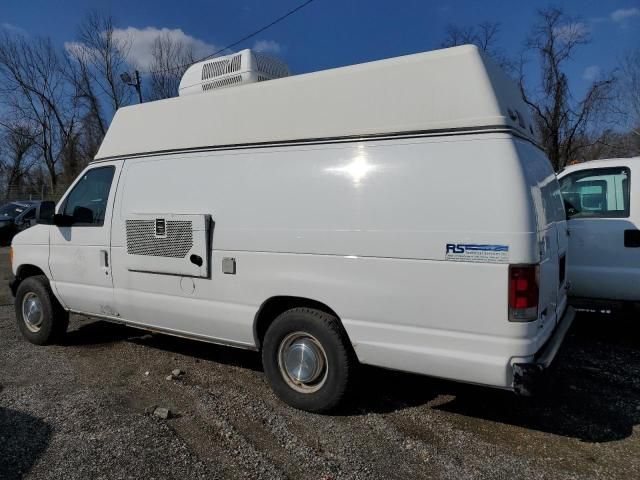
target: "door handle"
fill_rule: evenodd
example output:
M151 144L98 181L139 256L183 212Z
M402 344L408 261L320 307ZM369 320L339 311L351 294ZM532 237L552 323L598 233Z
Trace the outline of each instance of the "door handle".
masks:
M101 266L104 268L108 268L109 266L109 262L108 251L106 250L102 250L100 251L101 261Z
M636 229L628 229L624 231L624 246L628 248L640 248L640 230Z

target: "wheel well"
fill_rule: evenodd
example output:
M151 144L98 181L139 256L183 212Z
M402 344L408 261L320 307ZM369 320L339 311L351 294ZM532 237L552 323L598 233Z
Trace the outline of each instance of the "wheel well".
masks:
M254 325L254 336L257 348L260 349L262 341L267 330L270 324L282 313L293 308L303 307L312 308L325 312L334 316L339 319L338 315L324 303L314 300L308 298L291 296L276 296L270 298L262 304L255 316Z
M22 265L18 268L17 273L17 279L23 280L29 277L39 275L45 275L43 271L39 268L33 265L30 265Z

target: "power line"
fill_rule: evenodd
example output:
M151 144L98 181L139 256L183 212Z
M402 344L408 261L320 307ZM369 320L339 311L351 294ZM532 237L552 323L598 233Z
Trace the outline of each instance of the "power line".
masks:
M140 72L146 74L150 74L168 72L181 69L202 61L215 56L259 34L294 14L314 1L315 0L308 0L279 17L270 23L257 30L222 48L208 55L189 63L165 69L152 71Z

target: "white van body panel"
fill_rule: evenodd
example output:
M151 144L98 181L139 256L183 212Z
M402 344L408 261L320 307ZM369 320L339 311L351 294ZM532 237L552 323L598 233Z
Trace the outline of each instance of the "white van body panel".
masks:
M607 302L617 302L621 301L640 302L640 246L625 246L625 231L633 232L640 230L640 156L635 158L598 160L586 162L568 167L558 175L560 183L570 178L574 174L588 171L593 173L593 178L602 178L606 183L608 210L615 211L628 206L628 215L624 213L598 218L573 218L569 219L571 257L568 266L568 276L571 284L570 295L580 299L591 299ZM628 173L629 194L628 199L623 198L621 185L611 176L598 177L598 172L602 173L613 169L627 169ZM628 205L621 205L628 200Z
M544 346L562 341L557 325L565 313L566 296L558 260L566 253L566 226L557 182L545 155L530 142L531 123L517 87L473 46L449 49L119 109L96 159L79 178L107 165L117 169L107 203L104 225L91 232L75 233L84 227L38 226L37 236L46 231L52 239L48 275L59 299L68 309L169 333L249 348L260 348L255 322L265 302L277 297L297 297L322 304L338 316L359 359L362 363L505 388L514 388L516 373L535 361ZM188 243L177 257L167 253L132 259L145 253L132 247L126 221L183 218L179 237ZM528 321L510 321L509 299L510 270L514 265L540 274L538 303ZM14 237L16 252L22 252L36 238L32 228ZM144 234L151 245L163 245L162 222ZM30 259L18 253L13 267L16 274ZM203 269L193 269L194 255L202 257ZM211 218L197 228L189 218ZM189 243L197 234L202 241Z
M272 149L157 156L126 160L115 206L112 247L115 308L120 318L180 334L251 347L255 346L254 321L262 302L280 295L310 298L330 306L342 320L361 362L497 386L509 386L510 358L533 356L553 330L557 300L554 295L548 324L507 322L508 263L531 264L539 261L537 224L529 190L537 188L536 174L525 177L517 150L527 144L506 134L482 134L453 139L437 138L359 142L343 145L285 147ZM126 267L126 220L132 216L165 211L174 215L197 211L212 214L212 279L188 278L132 271ZM500 244L509 246L508 257L502 264L446 261L446 245L453 243ZM224 256L236 259L237 275L223 274L221 267Z
M19 267L27 265L35 267L46 275L51 280L52 276L49 266L49 245L50 227L47 225L41 225L37 224L29 228L20 232L20 237L11 242L17 248L12 248L12 272L15 276Z

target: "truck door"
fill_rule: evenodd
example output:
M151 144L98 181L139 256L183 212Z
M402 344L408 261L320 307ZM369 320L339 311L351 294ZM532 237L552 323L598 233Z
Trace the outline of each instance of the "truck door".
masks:
M114 309L111 263L110 241L112 210L117 181L120 171L120 163L103 163L87 168L77 179L57 208L57 213L72 216L74 221L71 226L51 226L49 264L53 279L52 285L65 305L72 310L93 314L117 315Z
M630 169L625 167L602 167L575 171L564 176L560 180L562 194L569 219L569 256L567 273L570 283L570 294L575 297L615 300L638 300L637 286L640 282L640 237L639 226L633 223L630 210Z

